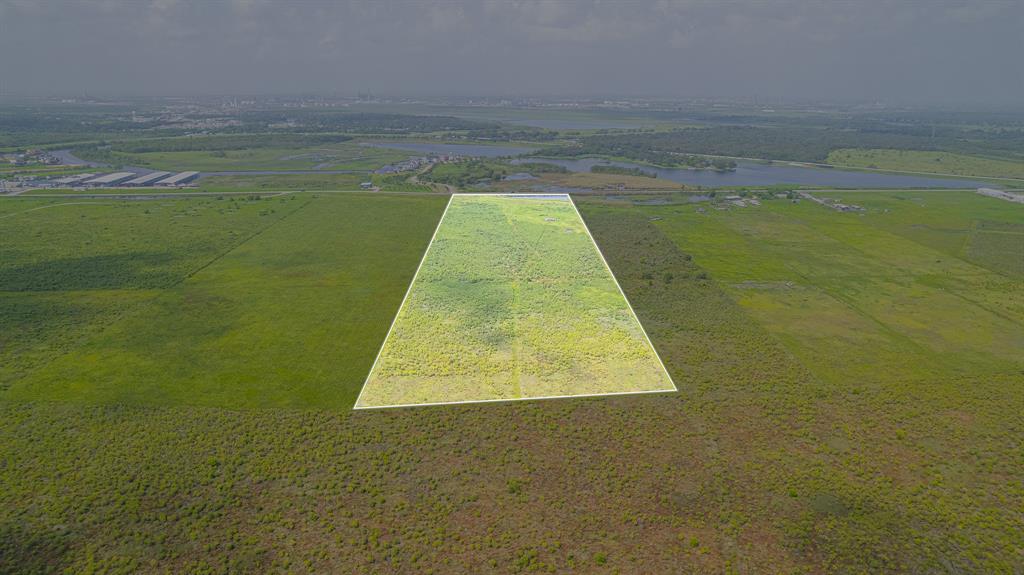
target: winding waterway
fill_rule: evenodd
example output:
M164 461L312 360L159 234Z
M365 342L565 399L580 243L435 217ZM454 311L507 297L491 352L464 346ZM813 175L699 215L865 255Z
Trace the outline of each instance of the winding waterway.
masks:
M599 158L560 159L524 157L512 161L517 164L539 162L562 166L574 172L589 172L594 165L604 165L638 169L657 174L658 178L693 186L717 187L736 186L765 186L779 184L789 184L805 186L848 188L976 188L992 185L977 180L935 177L867 171L857 171L796 165L782 162L764 163L738 160L736 169L732 171L699 170L682 168L662 168L621 161L611 161ZM363 145L412 151L426 155L450 155L494 158L535 153L539 149L520 146L510 146L409 142L371 142Z

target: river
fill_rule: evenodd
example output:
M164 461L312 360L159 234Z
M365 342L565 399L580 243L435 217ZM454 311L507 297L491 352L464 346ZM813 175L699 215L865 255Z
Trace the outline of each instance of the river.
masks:
M716 187L737 186L767 186L777 184L846 188L975 188L990 185L976 180L934 177L866 171L857 171L793 165L779 162L769 164L749 161L739 161L734 171L697 170L682 168L659 168L629 162L611 161L598 158L563 159L533 158L514 159L512 163L541 162L560 165L574 172L589 172L594 165L608 165L639 169L657 174L658 178L692 186ZM412 151L426 155L450 155L494 158L532 153L539 149L520 146L495 146L491 145L407 142L370 142L363 145Z

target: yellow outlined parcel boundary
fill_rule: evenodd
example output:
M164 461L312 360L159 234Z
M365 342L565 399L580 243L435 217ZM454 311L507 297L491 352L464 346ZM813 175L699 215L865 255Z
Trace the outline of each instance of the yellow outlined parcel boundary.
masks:
M455 194L449 202L356 402L355 409L675 391L675 386L570 197L565 194L512 195L498 194Z

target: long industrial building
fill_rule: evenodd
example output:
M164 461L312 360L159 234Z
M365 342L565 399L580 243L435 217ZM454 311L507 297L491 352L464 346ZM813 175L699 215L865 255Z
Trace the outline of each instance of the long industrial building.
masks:
M85 185L96 186L111 186L119 184L137 176L132 172L116 172L114 173L106 174L84 182Z
M156 183L156 185L165 186L173 186L185 184L197 178L200 172L195 171L187 171L185 172L181 172L160 181Z
M125 186L142 186L151 185L171 174L171 172L163 171L159 171L139 176L124 183Z
M84 174L79 174L56 179L52 181L58 185L72 185L96 177L97 174L93 173L82 173Z

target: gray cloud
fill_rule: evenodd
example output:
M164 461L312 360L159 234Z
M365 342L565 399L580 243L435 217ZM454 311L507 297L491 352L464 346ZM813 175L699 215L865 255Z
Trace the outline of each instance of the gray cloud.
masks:
M373 2L299 0L0 0L0 82L5 93L129 93L133 94L354 92L364 90L395 94L634 95L873 99L940 102L1013 103L1024 98L1024 3L1017 1L737 1L731 2L506 0Z

